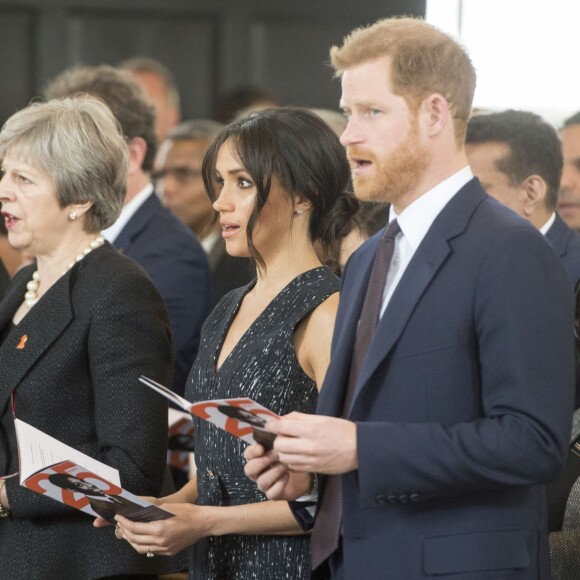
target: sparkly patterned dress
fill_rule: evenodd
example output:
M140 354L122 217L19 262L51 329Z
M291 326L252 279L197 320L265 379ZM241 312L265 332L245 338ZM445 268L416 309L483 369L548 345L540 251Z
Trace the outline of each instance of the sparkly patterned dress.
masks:
M224 297L209 316L203 328L200 349L186 385L186 397L192 401L238 397L248 397L282 415L295 410L310 413L315 411L317 395L316 385L303 371L297 360L293 340L294 331L301 320L329 296L339 290L339 280L325 267L318 267L296 277L277 295L246 332L216 372L217 360L226 335L244 297L255 282L231 292ZM310 552L308 536L228 535L202 539L191 547L189 578L197 580L310 579ZM266 497L243 472L243 453L246 443L205 421L194 418L196 433L195 442L198 484L198 504L232 506L266 501Z

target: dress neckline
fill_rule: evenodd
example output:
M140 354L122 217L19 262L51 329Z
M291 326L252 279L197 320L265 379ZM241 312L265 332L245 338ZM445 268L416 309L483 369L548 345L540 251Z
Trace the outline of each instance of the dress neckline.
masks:
M218 346L215 352L213 363L213 369L215 375L219 374L222 369L232 358L235 352L239 349L241 344L245 341L252 330L269 314L272 309L301 279L318 271L328 270L327 266L317 266L298 275L289 282L268 304L253 321L245 331L229 353L224 359L219 367L217 365L225 340L233 322L239 311L242 301L247 294L255 285L258 280L255 279L241 289L237 300L230 312L229 318L223 329Z

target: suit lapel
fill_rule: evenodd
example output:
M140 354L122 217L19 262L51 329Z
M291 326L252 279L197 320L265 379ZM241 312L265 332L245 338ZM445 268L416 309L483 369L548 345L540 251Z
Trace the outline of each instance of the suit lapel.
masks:
M556 215L555 221L546 233L546 237L553 247L558 255L562 258L566 253L566 248L570 234L565 224L561 218Z
M161 203L155 193L152 193L130 219L113 242L114 247L123 253L127 252L134 240L162 208Z
M318 413L337 416L341 416L344 392L340 386L347 380L352 356L357 327L379 239L385 230L381 230L360 249L351 259L348 269L352 274L344 273L348 280L348 286L341 289L339 309L337 316L337 324L333 336L331 358L332 362L323 387L320 392L317 408Z
M71 322L73 315L70 294L70 275L65 275L52 287L8 335L0 347L0 360L3 367L4 381L0 386L0 410L4 407L10 395L19 385L29 370ZM13 287L2 304L2 310L0 316L2 321L9 323L16 310L22 301L27 281L31 278L22 276Z
M350 413L360 393L378 367L385 359L396 344L404 330L408 321L421 297L452 251L449 242L453 238L461 234L466 228L475 209L487 195L476 180L471 180L458 192L436 218L414 255L396 289L383 316L379 322L357 382ZM357 309L357 318L353 325L355 331L362 306L362 299ZM369 275L365 268L365 288Z

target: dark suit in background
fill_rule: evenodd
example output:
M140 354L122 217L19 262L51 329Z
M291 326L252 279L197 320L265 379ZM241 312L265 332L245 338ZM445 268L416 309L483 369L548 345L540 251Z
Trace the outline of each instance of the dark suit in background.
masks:
M138 495L155 495L159 493L165 471L167 432L167 407L163 399L138 383L138 375L145 374L163 383L171 376L171 345L169 323L161 297L141 268L106 244L87 256L54 284L17 326L12 326L13 315L22 303L27 282L31 279L34 266L25 267L16 274L0 307L0 335L3 339L0 349L0 475L11 474L19 470L11 395L17 417L72 447L118 469L123 487ZM162 558L148 559L138 554L127 544L116 539L111 529L95 529L88 515L19 486L18 476L6 480L11 516L0 520L0 546L1 576L15 580L28 580L32 578L87 580L121 574L157 574L170 564Z
M456 580L549 578L546 510L543 484L558 475L567 448L571 417L574 374L572 335L570 331L573 310L570 284L560 261L536 229L487 196L476 180L470 180L441 211L415 253L378 324L358 380L348 418L357 423L358 469L342 475L344 578L394 579L449 578ZM341 416L355 334L379 237L375 236L353 255L345 271L333 341L332 357L316 410L319 415Z
M211 308L211 285L210 274L206 255L194 235L167 209L163 207L156 194L152 193L131 218L114 241L113 245L141 265L150 277L164 300L168 311L173 335L175 355L173 381L173 390L179 394L183 395L185 383L198 349L201 328L205 319Z
M580 234L571 228L556 214L555 221L549 229L546 236L561 259L575 289L580 281ZM577 361L576 380L576 389L575 408L580 407L580 366ZM576 300L580 299L580 294L577 292ZM577 313L580 311L577 304Z
M561 259L574 287L580 279L580 234L565 224L565 222L556 214L555 221L546 233L546 237L550 242Z
M213 299L214 305L218 303L225 294L234 289L244 286L256 276L255 269L248 258L232 257L227 253L225 243L220 232L220 236L216 241L209 252L208 257L210 268L212 273L213 287Z

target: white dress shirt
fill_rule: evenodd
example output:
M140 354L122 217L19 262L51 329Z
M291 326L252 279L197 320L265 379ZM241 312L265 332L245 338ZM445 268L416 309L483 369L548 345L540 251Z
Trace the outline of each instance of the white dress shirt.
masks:
M555 221L556 217L556 213L554 211L551 216L547 222L540 228L540 232L545 236Z
M383 294L383 300L380 315L382 317L394 292L413 256L422 241L439 213L464 185L473 178L473 174L469 166L466 166L415 200L398 216L391 205L389 220L397 219L401 231L395 239L395 249L389 269Z
M113 225L101 232L101 234L105 239L111 243L113 243L128 222L148 198L154 191L153 184L149 184L144 188L132 199L124 205L118 218Z

